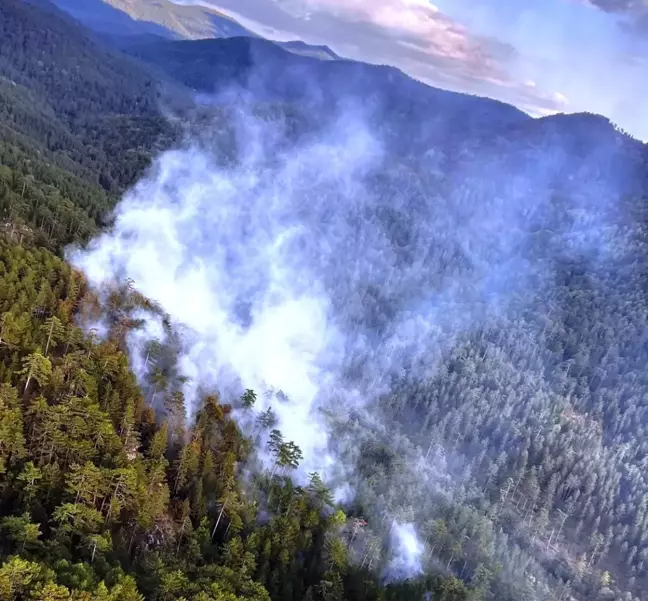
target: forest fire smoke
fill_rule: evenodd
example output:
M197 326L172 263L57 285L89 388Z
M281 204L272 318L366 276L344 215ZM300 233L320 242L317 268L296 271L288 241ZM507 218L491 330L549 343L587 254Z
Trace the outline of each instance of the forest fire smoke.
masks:
M117 207L113 229L92 241L87 250L74 250L69 254L73 263L84 271L92 285L100 288L107 280L131 278L137 290L157 303L187 332L179 367L188 380L185 390L189 413L195 412L200 390L240 391L247 387L257 391L256 416L271 405L285 439L294 441L303 451L302 474L317 471L332 478L335 471L338 498L350 488L344 477L348 470L331 449L329 429L318 409L330 407L326 400L341 394L346 410L363 406L379 391L379 378L374 377L375 388L362 394L344 384L342 375L351 357L373 352L367 336L360 331L353 341L343 329L349 322L339 312L341 298L331 298L328 287L342 276L353 293L372 282L366 280L354 291L354 278L382 278L386 267L395 260L386 253L389 243L384 233L369 220L354 231L348 217L363 218L373 199L362 180L381 163L382 147L356 117L345 114L328 134L272 158L267 125L244 115L238 125L246 137L238 140L241 162L232 169L216 164L209 154L194 144L159 156L151 174L134 187ZM144 379L143 350L153 331L162 339L163 327L154 323L130 335L133 366ZM340 257L345 246L364 244L372 254L364 258L365 265ZM401 344L395 335L390 350ZM416 538L413 528L408 533L410 542ZM384 356L379 369L389 368ZM341 214L341 200L349 205ZM403 560L398 570L412 562Z
M433 377L442 359L464 336L499 320L511 303L524 304L527 289L540 285L546 270L541 261L530 262L528 227L543 220L549 190L539 165L531 174L519 173L497 189L498 182L485 183L484 174L494 171L490 164L466 164L448 185L404 164L393 164L383 141L355 111L345 110L318 132L287 143L282 127L241 110L230 115L231 135L220 136L229 140L228 161L218 160L204 139L160 155L149 174L127 194L116 209L113 229L93 240L87 248L70 251L69 257L97 288L108 279L132 278L138 291L155 302L186 331L179 367L188 380L184 388L190 414L196 411L201 391L218 390L225 395L240 395L246 388L257 390L256 416L271 406L278 419L277 428L304 452L300 474L319 471L340 497L363 486L355 464L361 460L362 433L350 437L360 418L385 439L395 440L402 423L388 422L376 402L395 387ZM448 487L446 469L434 464L434 455L408 447L401 453L405 459L386 494L392 504L403 503L404 488ZM409 517L396 520L391 574L419 573L422 549ZM133 354L139 356L149 329L131 336ZM243 428L254 420L242 415ZM141 358L132 360L135 368L142 365Z

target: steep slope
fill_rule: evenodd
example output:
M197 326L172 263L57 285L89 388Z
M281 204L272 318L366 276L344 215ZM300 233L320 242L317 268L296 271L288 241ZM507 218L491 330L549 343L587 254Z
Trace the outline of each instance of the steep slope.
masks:
M563 160L563 174L567 174L577 156L594 170L593 157L607 162L607 174L621 173L624 164L631 168L644 160L644 145L621 133L605 118L585 115L562 115L533 119L513 106L494 100L437 89L415 80L395 68L335 59L319 60L308 55L297 55L264 39L241 38L189 42L158 40L129 46L126 52L200 93L211 95L226 103L229 93L242 93L258 101L287 103L315 122L330 117L343 107L355 104L355 110L383 135L393 153L421 158L421 152L431 151L437 158L445 157L447 169L455 160L460 162L467 157L507 157L511 169L533 169L532 152L541 153L552 147L558 149L555 161ZM627 186L635 185L637 178L627 178ZM516 153L521 159L515 162Z
M164 597L171 601L294 601L326 599L318 594L321 588L349 601L404 601L451 587L454 601L468 601L469 590L456 579L437 575L395 588L382 585L370 571L347 565L347 548L354 522L336 507L326 486L315 474L307 487L295 488L287 477L257 472L254 489L240 475L239 466L253 463L254 442L244 436L234 419L233 405L208 395L195 422L187 423L179 383L169 379L175 390L165 401L167 417L152 407L155 401L143 380L138 383L128 358L126 335L138 332L137 314L152 305L127 286L108 290L110 329L102 340L80 329L96 311L98 301L80 272L46 250L11 237L2 226L0 233L0 492L0 588L4 600L34 599L139 601ZM167 370L173 362L172 348L151 349L156 362ZM239 409L244 400L232 397L231 401ZM247 407L256 400L250 393L245 399Z
M184 5L165 0L54 0L55 4L88 27L98 32L120 35L134 35L152 33L170 38L195 39L256 35L232 19L216 10L196 5Z
M30 598L63 598L83 580L84 594L102 600L101 578L116 599L137 599L131 574L148 598L200 601L223 598L265 599L260 583L276 601L330 598L361 600L428 598L512 601L571 597L580 601L647 597L646 429L648 273L645 147L596 115L561 115L535 120L502 103L432 89L390 68L295 56L263 40L154 41L132 49L140 64L106 47L45 2L21 3L3 0L0 100L0 229L12 242L0 246L0 373L16 392L0 391L0 466L9 465L9 481L0 479L2 521L1 555L20 554L29 564L9 560L0 571L0 592L18 584ZM188 239L180 239L190 257L213 269L223 247L233 251L226 264L242 280L240 305L253 306L270 268L257 283L244 261L262 252L274 200L296 204L279 218L302 222L307 235L289 248L291 264L317 266L343 332L360 332L376 351L350 366L348 378L369 375L357 388L369 396L374 375L385 387L370 414L334 412L335 444L348 448L357 495L338 546L334 523L320 522L310 494L327 495L316 483L305 492L276 474L262 485L278 518L257 530L265 503L246 502L230 472L232 459L250 447L238 436L227 405L208 400L186 447L175 443L160 455L164 427L143 400L177 406L177 370L170 350L151 340L142 393L127 368L124 335L139 324L141 298L129 292L109 298L110 343L97 345L70 326L80 290L65 265L29 244L60 246L92 236L119 189L138 177L161 142L157 128L165 126L156 110L158 72L203 92L223 92L238 83L242 96L207 96L191 129L203 133L210 166L206 177L195 149L167 156L168 178L160 190L188 200L206 199ZM315 153L309 169L275 174L283 155L272 145L260 170L242 170L227 205L227 186L211 187L222 164L210 153L224 155L236 178L238 118L250 105L263 115L261 145L287 132L283 153L298 141L295 166L312 141L330 144L331 116L351 104L348 124L332 145L343 152L356 138L355 117L365 117L386 148L384 158L357 178L331 177L353 162ZM461 577L395 585L385 594L366 572L342 564L355 554L359 565L387 566L390 538L381 526L394 517L415 522L431 556L430 565ZM77 520L70 507L79 492L66 489L79 460L90 475L123 476L134 485L114 514L109 499L97 501L98 521ZM451 500L421 479L422 459L446 468L460 492ZM176 241L160 251L161 273L169 273ZM116 244L130 259L138 239L131 231ZM151 206L157 189L142 188L138 210ZM42 379L25 392L29 358ZM229 208L223 224L209 221L219 204ZM84 426L87 413L102 426L102 437ZM172 211L169 231L192 216ZM41 570L35 584L9 580ZM480 312L495 299L498 310L486 321ZM240 234L221 225L241 216ZM253 410L234 396L230 399L242 415ZM155 274L155 256L146 249L146 269ZM405 351L392 354L384 335L405 334L388 340ZM27 484L35 473L44 477L39 489ZM65 324L65 341L61 337L52 315ZM208 373L215 356L209 356L200 369ZM156 243L168 232L154 230Z
M297 157L310 156L308 140L334 145L332 153L306 167L289 153L293 139L279 148L271 146L276 131L254 123L262 133L253 154L263 163L235 172L231 207L211 178L196 168L196 186L190 185L192 153L168 159L166 166L183 184L168 194L179 204L191 188L191 204L204 193L205 203L199 221L182 224L194 237L169 241L200 257L200 263L219 270L219 246L212 243L216 226L207 218L214 196L226 207L216 238L234 252L232 275L225 265L215 279L237 292L237 274L245 273L240 303L262 308L264 279L272 266L263 269L258 282L234 257L254 256L268 223L288 217L307 235L291 244L287 264L312 268L351 352L360 349L349 365L348 387L370 396L372 383L380 381L381 400L347 417L344 406L331 411L337 449L352 466L357 516L393 514L415 520L447 567L470 580L480 573L498 574L490 584L490 599L545 599L571 591L575 600L605 598L606 569L616 581L613 594L646 591L642 565L648 544L648 528L639 528L628 541L624 506L640 507L647 489L641 472L648 445L634 424L643 413L646 305L645 294L645 146L620 132L606 119L592 115L560 115L535 120L502 103L432 89L390 68L296 57L262 40L234 39L155 43L132 48L133 55L205 94L206 109L233 103L232 122L251 99L285 103L301 115ZM447 504L417 479L420 457L439 457L455 466L463 500ZM364 121L385 145L384 158L351 178L335 158L358 150L353 145ZM204 123L207 150L216 145L213 136L226 130L223 120ZM347 107L346 129L333 129L333 115ZM247 190L249 172L260 173L259 189ZM285 153L290 157L288 174L274 171ZM232 316L233 323L244 322L251 310ZM625 446L630 436L637 451L631 458ZM270 213L276 199L281 199L278 217ZM147 277L137 269L131 276L140 283ZM599 494L596 481L605 482L606 495ZM262 225L255 236L254 218L257 214ZM236 138L235 125L222 137Z
M379 525L411 521L428 543L430 567L439 564L482 590L474 596L499 601L541 601L569 593L576 600L618 598L648 590L642 564L648 539L641 499L648 493L642 467L648 454L648 440L643 434L647 318L645 200L631 194L641 187L643 145L618 132L604 119L586 114L525 121L485 137L469 139L443 163L432 154L407 165L391 149L376 159L352 112L338 130L315 114L305 133L281 147L278 141L291 124L254 120L242 100L219 120L205 121L204 155L195 146L163 156L159 169L120 207L122 227L104 237L84 257L98 281L124 270L135 282L192 329L186 357L201 368L200 381L228 377L229 355L242 356L237 345L219 346L219 331L250 331L250 340L273 318L278 286L292 311L277 325L270 345L258 344L253 362L274 366L286 359L297 374L305 373L303 355L293 354L281 331L298 312L303 287L315 281L333 326L332 367L317 384L330 421L309 414L314 423L299 422L300 404L277 394L272 406L293 415L305 439L330 428L332 445L354 492L352 515L371 524L349 548L359 561L383 566L385 547L366 532L389 538ZM238 135L244 151L220 165L213 154ZM307 350L320 321L307 315L295 335ZM218 316L214 321L183 306L190 286L195 300ZM344 340L343 369L336 370L339 337ZM259 399L274 399L272 390L259 389ZM628 538L628 518L638 525ZM274 372L262 371L274 386Z
M176 3L166 0L103 0L115 8L124 12L136 19L156 23L175 33L185 39L196 39L241 36L253 36L257 35L241 25L233 19L215 9L205 7L205 6Z
M63 244L86 241L113 200L96 185L110 169L131 168L138 177L142 168L132 150L154 151L157 139L153 132L164 124L155 108L154 82L126 58L107 49L45 1L22 3L4 0L0 5L0 212L0 597L7 601L30 599L141 601L145 599L204 601L296 601L332 598L353 601L406 601L414 597L451 594L452 601L467 601L470 590L456 578L436 573L396 587L382 584L373 572L349 563L347 549L354 535L354 520L344 515L316 473L305 487L296 487L285 474L265 472L255 458L255 443L244 436L233 417L233 407L249 412L256 399L250 390L243 399L207 396L195 420L188 424L172 346L151 346L147 363L157 366L150 377L136 381L127 341L142 325L141 315L150 311L167 322L155 306L127 285L105 289L105 307L81 273L42 246L60 252ZM108 326L101 340L91 326L98 319ZM255 475L253 482L240 471L246 464ZM286 441L277 451L294 450Z
M3 206L12 220L23 220L40 235L47 231L46 237L59 243L88 235L109 209L117 193L134 180L149 163L152 151L172 136L172 130L159 113L160 94L156 80L125 56L102 45L93 35L45 0L5 0L0 5L0 154L3 166L11 170Z
M151 36L153 35L169 39L182 39L189 40L238 37L260 37L255 33L244 27L235 20L215 9L198 5L180 4L166 0L52 0L56 5L86 26L97 32L108 36L119 45L133 42L127 38ZM341 58L326 46L311 45L299 40L274 43L292 53L322 60L331 60Z
M45 102L50 104L54 113L74 128L82 127L83 120L98 115L111 115L124 114L149 115L155 113L157 98L154 79L120 55L100 46L86 31L46 2L37 1L5 0L0 7L0 75L33 91Z
M606 569L616 581L613 594L646 590L641 554L648 546L648 529L640 527L628 542L625 506L639 507L647 489L642 474L648 443L633 425L643 413L646 311L645 288L645 146L620 132L606 119L592 115L560 115L536 120L498 102L431 89L390 68L296 57L262 40L234 39L155 43L132 48L133 55L205 94L205 113L215 105L222 118L201 122L208 154L224 139L246 141L246 101L281 102L299 115L299 130L278 110L276 129L252 121L255 165L231 151L224 175L194 151L167 157L162 170L171 190L150 179L144 189L158 190L176 206L186 202L198 218L169 219L170 238L147 238L147 218L140 229L143 248L160 244L160 274L169 271L170 258L162 249L176 248L217 272L216 278L244 309L230 317L237 328L264 307L263 289L275 265L262 254L259 278L246 261L264 250L257 242L287 220L305 235L287 246L286 266L298 266L294 281L317 281L352 355L341 383L371 398L376 380L381 398L356 412L343 403L331 411L336 450L352 468L355 515L414 520L445 567L469 581L489 573L489 600L545 599L567 594L568 582L575 600L605 598ZM460 500L449 502L422 478L420 470L447 462L460 484ZM363 123L384 143L385 157L372 164L371 146L358 156ZM152 218L169 208L154 195L141 195L136 208L149 207ZM149 265L130 274L141 285L158 271ZM119 265L138 252L137 242L120 257L109 255ZM333 115L347 107L345 125L335 130ZM218 306L220 289L204 300L206 306ZM630 436L638 453L631 458L624 444ZM111 271L105 254L98 252L101 271ZM595 482L605 482L606 495L600 495ZM319 155L320 141L334 149ZM233 252L222 264L224 247ZM273 145L287 130L289 139Z
M129 15L126 11L114 7L109 3L102 0L53 0L54 4L88 28L99 33L129 37L149 34L171 38L180 38L179 34L161 24L147 19Z
M157 80L124 56L102 44L83 28L48 2L38 1L5 0L0 6L0 75L8 85L3 88L4 125L18 134L25 135L48 151L72 161L80 171L108 190L118 189L131 182L135 174L148 159L146 155L168 128L159 114L160 93ZM20 101L20 97L32 99L25 104Z

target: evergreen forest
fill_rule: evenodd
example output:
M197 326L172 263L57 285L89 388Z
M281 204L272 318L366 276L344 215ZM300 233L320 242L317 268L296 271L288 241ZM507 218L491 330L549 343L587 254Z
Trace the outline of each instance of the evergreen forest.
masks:
M502 103L435 90L387 68L297 56L261 39L173 41L147 37L115 40L87 29L46 0L0 1L0 601L642 601L648 599L648 373L648 215L645 147L604 119L589 113L535 120ZM522 179L525 194L539 195L539 173L546 174L542 207L523 216L532 241L515 255L542 268L542 279L530 269L526 298L453 340L439 353L438 368L422 379L413 361L389 379L389 391L378 398L371 417L342 411L328 417L335 441L353 440L353 448L339 451L353 466L354 497L340 501L319 472L299 478L304 452L280 430L272 410L255 412L262 391L246 388L236 395L205 389L189 413L179 361L181 334L160 305L145 297L130 280L111 282L99 291L66 258L69 248L82 248L113 224L114 208L163 151L191 142L212 152L221 166L236 162L236 97L209 104L195 98L232 84L257 118L282 130L287 145L325 132L345 93L376 100L369 121L385 140L390 166L367 175L367 191L380 199L374 214L394 245L395 284L358 293L334 271L329 283L352 326L381 333L412 291L454 280L463 288L479 268L439 225L432 239L424 223L445 223L444 213L466 217L505 196L517 200ZM390 562L395 522L414 522L424 548L424 569L394 578ZM167 342L147 341L143 369L135 369L129 339L143 328L143 314L156 316L164 324ZM556 242L584 224L597 229L597 247L572 252ZM445 486L427 486L420 458L445 468ZM335 250L353 261L368 253L359 235ZM320 94L304 94L294 84L306 71L323 86ZM484 243L483 256L495 264L503 251ZM424 257L414 256L415 240L430 240ZM326 190L340 216L347 200ZM263 77L251 77L262 56L268 62ZM427 151L432 131L437 150Z

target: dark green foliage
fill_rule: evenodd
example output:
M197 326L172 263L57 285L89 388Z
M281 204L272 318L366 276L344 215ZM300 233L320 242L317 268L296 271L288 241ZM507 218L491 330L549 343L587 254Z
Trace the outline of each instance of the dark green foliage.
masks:
M30 160L39 163L54 163L108 192L117 192L130 185L149 163L152 150L159 144L165 145L173 134L172 129L160 115L158 82L126 58L104 46L78 25L47 2L30 3L19 0L7 0L0 5L0 130L5 145L17 146ZM92 206L93 213L105 212L105 206Z
M15 241L30 240L57 251L71 242L85 242L105 222L116 200L116 194L132 183L147 167L156 148L165 147L176 134L159 112L158 82L126 58L106 47L47 2L26 3L21 0L8 0L0 5L0 219Z
M381 589L369 574L348 570L347 546L342 529L347 521L343 513L334 510L332 498L317 474L312 474L310 486L303 490L284 476L259 474L255 488L244 487L238 480L239 466L246 462L249 446L231 418L231 407L210 396L183 438L173 437L165 417L156 417L136 384L122 346L124 328L137 327L137 321L127 319L130 309L150 306L126 285L108 294L109 314L120 315L101 344L82 334L74 319L94 319L98 301L87 289L83 277L46 250L14 244L4 236L0 240L0 521L0 600L37 599L85 595L88 599L139 598L238 600L300 600L309 595L314 599L400 599L409 588ZM279 469L297 467L302 452L275 430L271 435ZM457 584L450 599L466 599L467 591ZM262 502L272 517L263 523L258 520Z

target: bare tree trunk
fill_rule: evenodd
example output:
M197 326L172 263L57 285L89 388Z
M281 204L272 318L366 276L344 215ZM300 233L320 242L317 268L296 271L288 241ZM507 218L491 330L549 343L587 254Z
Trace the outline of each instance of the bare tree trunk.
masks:
M565 522L568 516L568 514L566 514L564 515L559 528L558 531L556 538L558 538L559 537Z
M51 339L53 332L54 322L52 321L47 341L44 353L46 357L47 355L51 341Z
M463 578L463 575L465 571L467 564L468 560L466 559L464 562L463 566L460 573L460 578Z
M228 502L225 502L221 508L220 512L215 525L212 532L211 538L213 539L220 522L226 506Z
M27 395L28 389L31 382L33 376L32 376L31 372L30 372L27 379L24 390L23 395Z

